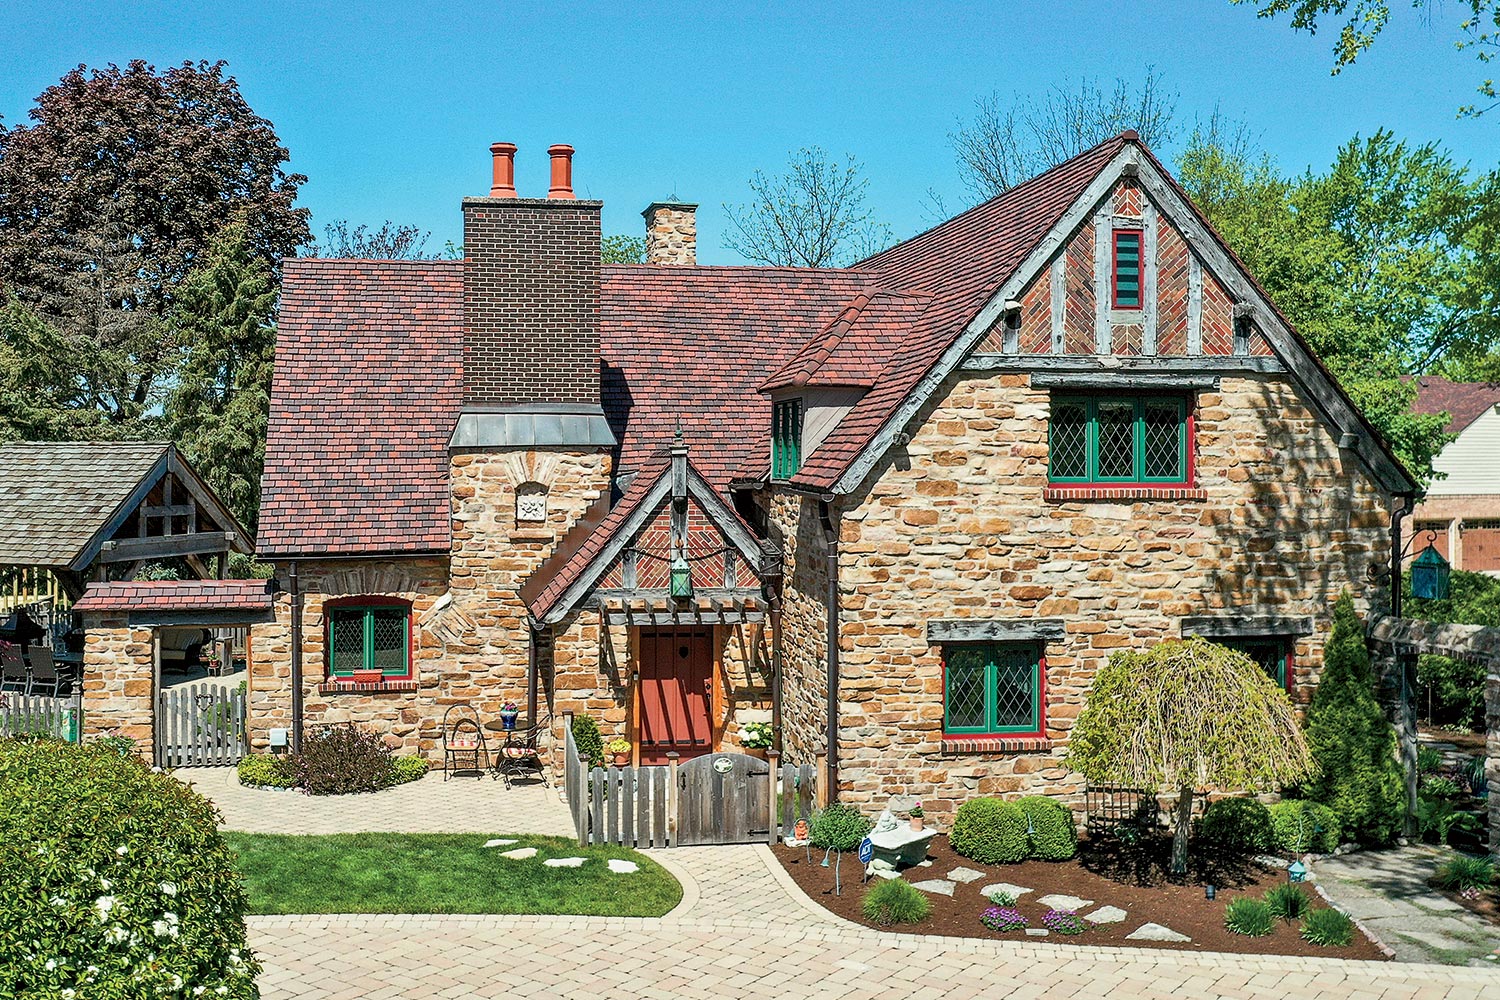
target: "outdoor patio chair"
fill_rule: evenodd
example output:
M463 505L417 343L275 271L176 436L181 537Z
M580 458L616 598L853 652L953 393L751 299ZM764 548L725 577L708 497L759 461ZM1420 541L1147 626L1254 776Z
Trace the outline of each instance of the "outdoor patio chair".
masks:
M59 697L62 681L55 664L52 651L49 647L32 647L28 655L30 670L30 678L28 694Z
M552 720L548 717L539 723L521 730L507 732L504 744L499 748L495 770L504 781L507 789L511 787L512 778L534 773L547 785L546 772L540 756L539 745L540 736L549 729Z
M481 779L491 767L491 761L478 714L472 707L462 704L450 706L443 716L442 739L444 758L444 782L456 770L475 770Z
M0 690L10 690L24 694L28 692L29 676L19 647L7 644L0 648Z

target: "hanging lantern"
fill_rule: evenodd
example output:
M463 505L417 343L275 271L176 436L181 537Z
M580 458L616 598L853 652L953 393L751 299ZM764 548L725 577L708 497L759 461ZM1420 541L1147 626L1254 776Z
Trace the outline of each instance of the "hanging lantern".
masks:
M1410 571L1412 596L1419 599L1442 600L1449 596L1450 563L1429 543L1418 555L1413 562Z
M684 599L691 598L693 593L690 564L680 552L670 562L670 579L669 592L671 597L675 599Z

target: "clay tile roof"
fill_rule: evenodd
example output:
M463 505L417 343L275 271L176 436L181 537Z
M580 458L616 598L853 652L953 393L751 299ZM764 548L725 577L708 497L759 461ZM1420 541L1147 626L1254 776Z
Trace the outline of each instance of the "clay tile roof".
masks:
M1423 414L1449 413L1452 418L1446 428L1448 433L1459 434L1484 413L1500 404L1500 382L1459 383L1435 376L1422 376L1417 379L1419 393L1411 409L1416 413Z
M110 522L134 491L163 460L171 446L165 442L13 442L0 445L0 526L0 564L64 567L73 563L94 536Z
M761 392L804 386L827 386L872 387L889 360L902 346L908 331L933 297L931 292L905 292L886 289L874 289L855 296L833 320L803 346L793 358L761 384Z
M1106 141L968 211L862 262L860 268L878 272L881 286L930 293L931 299L906 333L900 350L892 354L874 381L874 386L805 462L791 483L806 489L829 489L970 321L1129 140L1123 134Z
M450 543L448 441L462 403L462 263L457 261L390 261L293 259L285 262L259 528L259 552L264 555L446 551Z
M84 594L73 606L73 610L79 612L124 611L171 611L178 612L228 610L271 610L273 601L271 580L256 580L146 581L103 583L89 583Z

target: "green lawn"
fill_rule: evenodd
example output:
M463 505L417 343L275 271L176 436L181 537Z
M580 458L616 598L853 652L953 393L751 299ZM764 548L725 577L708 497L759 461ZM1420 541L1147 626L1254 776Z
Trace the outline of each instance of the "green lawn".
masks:
M238 854L252 914L387 913L565 914L623 916L661 916L681 901L681 885L656 863L629 848L596 846L582 848L567 838L498 834L518 840L514 846L483 848L488 835L367 833L332 835L273 835L229 832L223 836ZM608 858L631 860L641 867L637 873L615 874L606 867ZM555 868L542 865L546 858L582 857L589 859L579 868ZM517 847L536 847L537 856L522 861L499 856Z

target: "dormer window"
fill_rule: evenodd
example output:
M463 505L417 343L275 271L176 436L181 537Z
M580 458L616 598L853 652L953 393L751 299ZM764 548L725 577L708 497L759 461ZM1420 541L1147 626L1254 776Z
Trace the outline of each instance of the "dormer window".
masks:
M1113 231L1112 307L1116 309L1142 309L1141 292L1142 250L1143 232L1139 229L1117 229Z
M789 480L800 468L802 453L801 447L803 419L803 401L799 398L776 402L773 407L772 450L772 480Z

